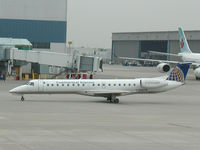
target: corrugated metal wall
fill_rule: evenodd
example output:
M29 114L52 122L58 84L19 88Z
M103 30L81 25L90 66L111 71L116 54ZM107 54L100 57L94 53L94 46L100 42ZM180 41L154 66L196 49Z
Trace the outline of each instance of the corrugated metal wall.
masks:
M48 21L30 20L26 20L6 19L0 19L0 37L6 37L19 38L23 38L27 39L32 42L46 42L65 43L66 41L66 22L62 21Z
M200 53L200 40L191 40L193 41L189 40L188 43L190 47L190 48L192 51L193 52Z
M117 60L117 57L137 57L138 55L138 42L136 41L113 41L113 48L114 56L114 60Z
M174 41L170 41L170 53L172 53L176 54L180 52L179 42L177 39L176 41L172 40Z
M50 21L48 20L55 21L67 21L67 0L0 0L0 18L9 19L13 19L32 20L43 20Z
M192 51L192 52L196 53L200 53L200 40L188 40L188 42L189 46ZM180 50L179 41L177 40L175 41L170 41L170 51L171 53L175 53L176 54L180 52Z

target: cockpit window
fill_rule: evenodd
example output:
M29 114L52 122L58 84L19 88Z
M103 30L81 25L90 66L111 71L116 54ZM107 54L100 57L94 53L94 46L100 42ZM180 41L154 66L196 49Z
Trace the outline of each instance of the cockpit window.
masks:
M29 82L27 83L25 84L27 85L34 86L34 82Z
M29 86L30 84L30 86L34 86L34 82L30 82Z

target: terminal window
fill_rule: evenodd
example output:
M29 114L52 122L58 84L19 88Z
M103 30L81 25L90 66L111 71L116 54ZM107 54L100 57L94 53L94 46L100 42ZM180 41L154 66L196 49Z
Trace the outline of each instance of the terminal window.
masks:
M32 42L32 44L33 48L38 49L50 49L50 43L46 43L36 42Z

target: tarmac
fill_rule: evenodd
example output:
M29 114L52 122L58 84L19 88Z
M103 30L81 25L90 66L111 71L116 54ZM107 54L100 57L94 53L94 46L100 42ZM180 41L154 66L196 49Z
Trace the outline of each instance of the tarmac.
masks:
M20 98L7 92L13 88L26 82L24 81L0 81L0 150L81 150L119 150L123 149L130 150L153 150L157 149L168 150L195 150L200 149L200 81L196 81L194 77L193 71L190 71L186 84L177 89L162 93L156 94L139 94L120 97L120 104L110 104L103 98L90 97L78 95L25 95L25 101L21 103ZM104 72L96 75L96 78L125 78L148 77L161 76L162 74L157 72L154 67L126 67L118 65L104 65Z

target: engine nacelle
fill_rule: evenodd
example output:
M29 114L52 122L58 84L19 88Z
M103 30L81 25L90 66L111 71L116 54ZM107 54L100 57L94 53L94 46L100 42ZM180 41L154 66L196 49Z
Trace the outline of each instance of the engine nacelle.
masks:
M161 63L157 65L157 70L162 73L164 73L170 71L170 65L166 63Z
M158 79L142 79L141 78L140 83L141 88L145 88L149 89L158 88L165 86L168 84L167 81Z
M200 80L200 66L198 69L197 67L194 71L194 75L195 73L196 80Z

